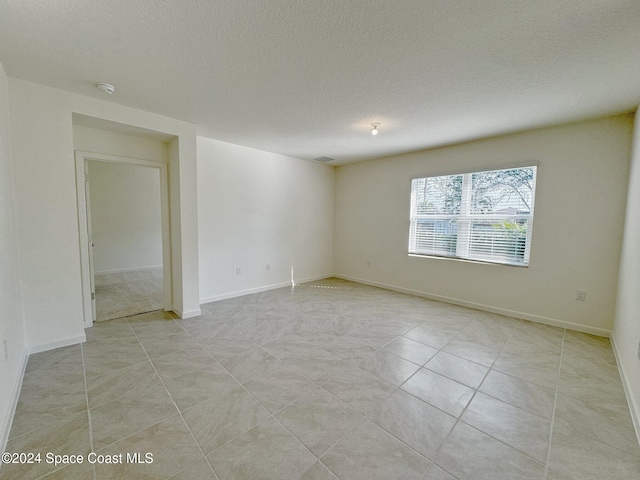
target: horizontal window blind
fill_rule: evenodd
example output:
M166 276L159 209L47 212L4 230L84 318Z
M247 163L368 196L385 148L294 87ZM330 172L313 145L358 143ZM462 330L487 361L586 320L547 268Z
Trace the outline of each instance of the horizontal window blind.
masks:
M412 179L409 246L409 254L468 259L486 262L523 266L528 265L532 230L536 167L529 167L487 171L456 175Z

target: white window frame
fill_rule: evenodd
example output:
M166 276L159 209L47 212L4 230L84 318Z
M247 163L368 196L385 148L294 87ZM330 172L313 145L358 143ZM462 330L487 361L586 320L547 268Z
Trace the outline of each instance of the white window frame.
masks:
M536 162L529 162L525 164L515 165L506 167L502 166L461 173L455 173L432 175L416 177L411 179L411 191L410 222L408 248L409 256L433 258L441 258L482 263L520 267L525 268L529 266L534 218L536 184L538 166ZM522 169L523 168L534 168L534 175L532 185L530 213L526 214L471 214L472 180L474 174L504 170ZM524 257L523 262L512 262L470 254L470 244L471 226L473 220L482 221L527 221ZM413 187L413 181L446 176L462 176L461 210L460 214L417 214L417 191ZM456 236L456 255L449 255L445 253L419 253L417 246L417 225L420 218L432 220L456 220L457 231Z

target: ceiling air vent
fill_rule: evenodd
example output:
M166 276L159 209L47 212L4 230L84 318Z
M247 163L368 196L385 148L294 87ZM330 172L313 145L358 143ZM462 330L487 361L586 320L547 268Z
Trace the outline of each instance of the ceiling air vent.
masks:
M334 161L335 159L329 157L324 156L316 158L313 160L316 161L323 163Z

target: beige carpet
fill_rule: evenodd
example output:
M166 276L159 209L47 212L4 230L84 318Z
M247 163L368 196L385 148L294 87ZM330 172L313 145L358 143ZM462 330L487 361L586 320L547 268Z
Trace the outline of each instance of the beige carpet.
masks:
M162 267L158 267L124 272L96 274L95 278L96 286L96 321L109 320L161 309L163 308L163 274Z

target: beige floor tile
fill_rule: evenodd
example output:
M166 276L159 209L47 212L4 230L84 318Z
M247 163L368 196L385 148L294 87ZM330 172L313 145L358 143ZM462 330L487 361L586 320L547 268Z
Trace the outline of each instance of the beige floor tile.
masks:
M514 322L485 322L474 320L458 333L455 339L463 340L482 345L494 350L500 350L514 332L516 326Z
M550 429L551 425L550 421L488 396L482 393L478 393L471 402L461 418L462 421L491 436L536 459L543 463L546 462Z
M205 401L183 412L184 418L203 451L207 454L257 425L261 421L270 416L269 412L240 386L229 391Z
M379 350L360 361L357 365L362 369L395 386L399 386L403 383L421 367L392 353L385 350Z
M219 480L217 476L213 471L206 460L203 459L195 463L184 470L171 477L170 480Z
M68 391L58 390L27 395L22 394L18 402L9 438L13 438L37 430L46 429L67 418L87 411L87 401L84 389L78 389L71 386Z
M488 368L457 356L441 351L423 366L428 369L445 376L449 378L472 388L477 388L484 378L489 370Z
M284 365L280 368L277 368L247 382L243 386L249 393L271 412L275 413L316 388L316 386L308 380L297 373L290 367Z
M316 458L305 448L283 427L274 418L270 418L229 443L209 454L208 458L220 480L236 480L253 479L276 480L296 480L315 463Z
M457 335L459 331L456 327L450 326L445 328L439 325L437 327L430 324L421 324L403 335L405 337L440 350L445 346Z
M317 383L349 405L359 411L365 414L372 412L385 399L395 390L394 386L356 367L351 367L338 373L328 375L319 379Z
M218 477L211 468L207 460L201 460L197 462L171 477L170 480L219 480Z
M628 480L640 478L640 458L628 454L598 441L565 429L556 427L553 432L551 451L549 462L548 480L571 480L575 479L586 480Z
M556 353L554 348L550 348L536 347L526 342L511 339L506 345L500 354L493 367L496 370L508 374L549 389L555 390L558 382L558 378L560 363L560 352Z
M147 354L134 336L135 343L116 346L112 349L102 351L90 350L92 353L85 355L85 369L87 378L91 378L107 374L148 360Z
M220 360L221 365L241 384L253 379L272 370L283 368L284 364L275 357L261 347L257 347L244 353Z
M623 401L595 396L590 398L582 398L570 397L558 394L555 418L555 425L600 441L632 455L640 457L640 450L627 403Z
M201 346L214 357L217 361L221 362L235 356L240 355L256 348L256 344L236 331L231 331L222 336L209 339L197 339Z
M89 480L94 478L94 465L83 458L83 463L70 464L49 474L42 478L45 480ZM0 474L0 478L3 478Z
M460 421L456 426L436 458L434 463L457 479L463 480L543 480L545 475L545 468L543 464Z
M474 341L456 337L444 347L444 351L466 359L478 364L480 364L490 368L500 353L500 347L489 346L478 343Z
M407 480L421 480L430 464L429 460L419 454L372 422L366 420L361 422L357 429L350 433L321 458L322 462L335 474L342 480L387 480L391 478L401 478Z
M429 459L433 459L447 436L456 422L455 418L419 399L401 390L397 390L391 396L384 400L376 410L370 414L369 418L384 429Z
M620 402L627 402L619 373L617 368L605 364L601 365L593 365L589 368L569 362L565 361L563 356L563 361L558 382L558 392L562 394L578 398L614 398Z
M153 364L161 378L165 380L179 376L190 372L195 369L204 368L213 368L219 364L207 351L200 347L191 348L152 359Z
M359 413L329 393L321 389L316 389L287 407L277 414L276 418L313 453L318 457L322 456L326 451L334 445L344 436L354 429L364 417Z
M156 358L167 354L181 351L190 348L196 348L198 345L194 339L188 334L181 330L181 331L163 336L153 336L140 338L140 341L149 358Z
M425 401L451 415L458 417L463 411L473 396L474 390L450 379L429 370L422 368L402 386L403 390Z
M384 347L384 349L393 353L398 356L421 366L423 365L439 351L435 348L428 346L405 337L398 337L397 339Z
M94 448L97 450L157 423L177 413L176 407L163 386L159 384L147 389L138 389L135 393L121 397L110 402L91 409L91 417Z
M319 347L322 347L344 336L345 334L336 330L324 328L325 327L306 327L296 331L296 334L303 338L310 343Z
M313 347L302 353L294 357L285 360L286 364L293 368L302 375L314 381L319 381L319 379L338 374L351 367L349 364L341 359L323 349Z
M34 431L11 440L7 444L5 451L13 453L40 453L41 457L40 463L24 464L4 464L0 473L0 479L7 480L20 479L18 480L34 479L60 468L46 461L46 453L52 453L62 455L87 455L91 450L89 431L89 421L86 411L79 414L62 420L48 428Z
M231 335L236 335L239 333L229 325L218 319L203 317L205 318L196 317L176 321L196 340L201 343L204 343Z
M300 477L300 480L338 480L337 478L325 465L318 461L308 470Z
M383 327L375 327L363 326L349 334L353 337L375 348L381 348L399 336L395 329Z
M607 338L574 331L566 330L563 355L577 355L582 362L593 363L599 365L606 364L610 366L618 366L614 356L610 340Z
M73 370L82 369L82 351L80 345L71 345L73 346L64 347L51 350L30 355L25 370L25 374L36 370L54 370L60 368L66 371Z
M259 345L264 345L283 337L290 333L290 329L279 322L264 320L246 329L236 326L239 332L241 333L251 340Z
M303 356L308 352L316 350L318 348L311 344L299 336L291 333L267 344L262 347L282 361L288 363L290 360L294 360Z
M116 477L219 480L199 448L212 455L227 448L239 462L252 451L246 471L231 462L221 469L226 477L242 476L264 461L266 475L279 475L289 452L305 452L295 476L304 480L347 480L351 478L416 478L424 466L424 480L544 479L544 446L548 439L550 420L554 419L547 480L640 478L640 452L611 345L606 339L336 279L321 281L206 304L200 317L178 320L174 313L159 311L96 324L86 330L87 343L32 355L28 362L7 449L89 450L91 437L96 449L107 448L115 442L154 442L148 432L158 432L164 467L155 472L102 470ZM0 478L33 478L48 472L46 479L93 478L93 467L51 469L3 467ZM163 436L164 425L180 418L175 402L182 407L188 435L171 427ZM200 454L192 459L178 453L189 441ZM349 410L356 418L369 417L343 436L351 425ZM227 368L245 382L242 387L233 379ZM417 470L407 458L422 459ZM384 470L404 461L404 465L390 473ZM309 448L319 455L329 448L319 463ZM91 402L88 413L85 377ZM289 432L271 412L291 427ZM455 415L462 415L451 431Z
M492 369L488 374L479 389L479 391L510 404L534 414L550 420L552 417L554 406L555 392L540 386L500 372Z
M114 400L122 396L144 390L156 385L160 384L160 379L151 363L147 361L124 368L108 374L87 379L87 389L90 407L93 408Z
M428 471L423 480L457 480L452 476L450 475L435 464L432 464Z
M377 350L375 348L353 337L346 335L335 340L323 346L322 348L327 351L345 361L350 362L357 362L361 360Z
M91 341L87 341L83 346L83 351L85 362L90 359L97 357L97 359L124 356L132 356L140 353L144 354L142 346L129 326L127 326L131 335L118 337L110 337L106 335L101 335L99 339Z
M164 384L171 397L181 411L191 407L210 398L228 391L239 386L238 382L219 365L216 364L212 366L195 369L183 375L165 380Z
M551 348L555 353L559 353L562 347L565 329L560 328L528 321L522 321L512 335L512 340L531 344L537 347L543 347L547 349Z
M114 479L167 478L183 470L197 461L205 459L186 425L180 416L176 414L169 418L97 451L96 454L122 458L124 463L118 464L96 464L96 473L98 478L108 480ZM138 453L138 459L132 462L128 460Z

